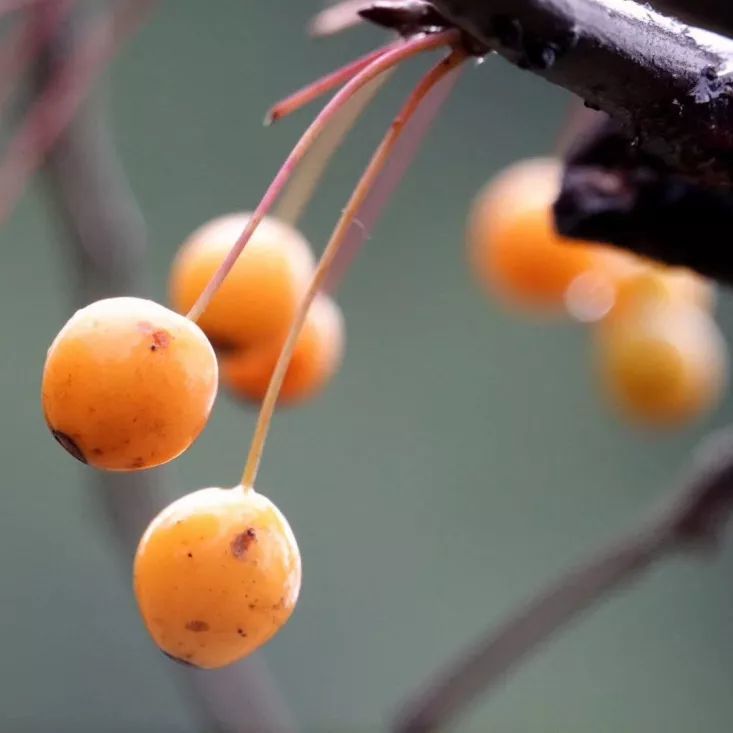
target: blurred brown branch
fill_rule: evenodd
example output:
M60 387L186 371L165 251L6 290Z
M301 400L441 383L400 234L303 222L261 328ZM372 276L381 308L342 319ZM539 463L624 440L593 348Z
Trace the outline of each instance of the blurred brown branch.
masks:
M155 0L137 0L133 2L114 3L111 11L98 13L71 48L53 57L46 55L47 74L18 131L8 144L0 164L0 222L8 216L23 193L30 178L43 162L44 158L73 117L94 83L120 48L122 44L141 24L155 4ZM31 12L41 19L36 28L37 37L42 37L64 22L65 12L71 4L68 0L39 1Z
M146 246L143 220L110 139L109 128L99 100L91 101L76 111L92 77L74 78L85 90L64 89L76 100L75 105L64 102L69 124L52 145L48 165L51 198L67 231L77 278L76 301L81 304L97 298L118 294L141 294L146 290L143 266ZM206 672L171 665L171 671L177 675L187 691L187 699L199 717L202 730L226 733L291 733L296 727L263 661L254 657L244 663L222 670ZM169 497L169 471L160 469L136 474L93 473L91 480L93 497L99 504L128 559L132 557L143 529ZM65 26L41 64L42 90L59 77L53 70L54 60L64 65L63 55L76 53L75 27ZM115 18L129 17L134 5L150 5L133 1L117 3ZM48 145L48 135L42 139Z
M717 545L733 508L733 430L707 438L695 457L690 474L679 490L634 528L555 580L528 602L509 615L505 621L440 670L431 683L401 710L393 728L396 733L427 733L442 729L461 715L478 695L490 692L508 673L581 613L599 602L611 592L635 580L654 563L677 553L711 549Z

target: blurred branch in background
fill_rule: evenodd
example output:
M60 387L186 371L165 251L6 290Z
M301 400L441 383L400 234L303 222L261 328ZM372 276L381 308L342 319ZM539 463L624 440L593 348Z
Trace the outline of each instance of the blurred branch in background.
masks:
M52 54L45 77L24 118L18 131L10 141L0 164L0 222L8 216L23 193L28 182L73 117L95 80L103 71L124 42L143 22L154 5L156 0L138 0L134 2L116 3L110 12L99 12L79 29L78 40L67 48L58 47ZM39 0L31 11L36 19L35 33L30 36L28 45L35 56L39 53L45 39L66 21L75 0Z
M72 24L61 24L62 33L56 36L40 65L40 95L49 94L63 105L64 115L53 120L54 141L47 135L41 136L42 148L34 152L40 161L47 148L60 136L47 159L51 198L66 229L71 247L70 252L78 278L76 300L79 305L104 296L140 293L146 290L144 263L146 245L143 220L111 143L108 125L99 100L89 101L74 115L107 53L94 55L95 68L80 76L73 76L74 84L57 89L52 86L59 83L59 66L63 70L78 51L77 32L77 20L75 15ZM229 733L291 733L296 727L264 663L257 657L224 670L206 672L180 667L172 669L187 691L187 699L200 718L202 730ZM101 507L127 558L131 558L143 530L169 497L166 488L168 473L164 469L134 474L93 473L92 496ZM116 3L116 18L130 18L150 2ZM38 8L39 12L55 12L52 1Z
M393 729L397 733L427 733L443 729L465 711L479 694L491 692L506 675L582 612L596 604L609 594L636 579L655 562L682 553L715 548L720 542L722 533L733 509L733 429L705 440L694 459L690 475L679 490L671 495L651 516L642 520L639 525L551 583L533 599L509 615L506 621L444 667L427 687L402 709Z

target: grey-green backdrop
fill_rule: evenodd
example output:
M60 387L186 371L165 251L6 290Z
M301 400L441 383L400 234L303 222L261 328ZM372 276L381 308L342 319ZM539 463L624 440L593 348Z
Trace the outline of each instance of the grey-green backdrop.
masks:
M471 283L463 258L463 225L471 195L500 165L551 149L569 97L495 59L465 73L419 159L338 294L348 321L348 352L342 371L319 401L276 417L260 483L290 517L303 551L304 583L299 608L285 630L263 652L305 731L379 731L398 702L442 660L472 639L554 573L615 532L669 488L701 433L730 419L730 400L702 426L662 436L631 430L606 411L595 390L585 330L565 324L534 324L487 302ZM60 451L45 428L39 405L39 380L45 348L72 308L74 275L42 187L36 184L0 232L0 372L3 496L0 538L1 730L6 731L192 731L196 729L167 661L153 648L138 618L130 590L130 557L121 557L89 494L89 473ZM155 297L164 300L167 268L178 243L193 227L218 213L252 206L313 110L266 131L262 112L279 96L383 40L380 33L366 29L316 44L303 31L316 1L170 0L115 64L105 86L117 143L149 227L151 284ZM729 546L709 561L672 561L573 626L461 722L460 731L513 733L728 732L733 718L733 557ZM255 413L222 397L204 437L172 468L172 496L206 485L232 483L238 475ZM396 79L338 158L304 224L319 249L390 112L423 67L413 64ZM733 336L733 302L724 293L718 313L725 329Z

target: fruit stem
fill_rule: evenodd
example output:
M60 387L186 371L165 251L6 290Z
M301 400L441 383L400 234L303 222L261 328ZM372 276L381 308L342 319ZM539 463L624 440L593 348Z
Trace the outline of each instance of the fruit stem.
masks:
M265 124L269 125L295 112L329 91L344 84L387 51L402 45L402 40L387 45L370 52L298 90L272 106L265 116Z
M242 233L187 315L189 319L196 321L201 315L228 274L256 228L272 206L298 164L333 117L352 96L357 91L385 71L421 52L457 43L460 39L460 32L453 30L433 34L416 36L394 48L385 51L342 87L325 106L298 141L278 172L255 210L250 217Z
M327 128L305 157L283 191L273 213L278 219L295 227L318 185L332 157L356 122L361 114L384 84L393 70L381 74L355 93L336 114Z
M262 405L242 477L242 484L245 488L254 486L269 428L281 387L297 340L311 304L323 284L331 265L347 235L356 215L388 160L393 149L406 125L432 87L450 71L466 59L467 54L462 48L457 48L430 70L417 85L393 121L356 186L324 250L305 296L295 316L271 377Z

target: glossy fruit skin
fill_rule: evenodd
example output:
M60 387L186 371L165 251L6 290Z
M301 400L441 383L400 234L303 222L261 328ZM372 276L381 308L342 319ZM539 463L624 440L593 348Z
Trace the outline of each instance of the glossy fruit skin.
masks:
M271 217L265 217L257 228L219 290L197 322L217 348L246 348L284 337L303 295L314 267L313 255L307 242L294 228ZM246 226L250 214L245 212L225 215L212 220L193 232L183 244L174 261L170 278L170 294L173 308L183 314L190 309Z
M343 357L345 337L344 319L338 306L327 296L319 296L312 303L295 346L282 386L278 400L279 404L291 405L304 401L322 390L338 369ZM233 393L249 401L262 402L283 343L278 342L223 355L220 360L220 373L222 381Z
M42 402L46 421L57 439L75 457L97 468L115 471L130 471L161 465L177 457L191 445L205 427L217 393L218 369L214 351L205 335L196 325L170 310L150 300L121 297L97 301L76 312L62 328L49 348L42 377Z
M715 305L715 287L709 280L685 268L668 266L618 250L609 249L604 256L603 268L583 275L574 281L566 294L566 305L570 313L582 322L608 322L638 310L644 303L686 303L697 306L705 310L712 311Z
M144 622L154 641L164 653L184 663L207 669L222 667L243 659L269 640L288 620L295 608L301 583L301 560L296 540L286 519L271 501L252 490L246 492L241 486L233 489L209 488L198 490L172 503L153 520L141 539L134 562L134 590Z
M608 315L609 319L622 318L637 311L646 304L656 302L661 304L686 303L696 306L704 310L712 310L715 302L715 288L709 281L693 272L683 268L672 268L639 260L637 266L616 279L614 304Z
M677 301L653 301L644 303L639 309L612 320L596 332L596 357L602 384L607 395L616 408L637 423L658 427L667 426L676 427L699 418L715 406L720 399L727 383L728 357L725 341L710 314L694 305Z
M604 258L610 249L599 245L566 239L556 232L551 208L559 187L561 170L559 162L553 159L538 158L523 161L508 168L484 187L475 198L470 214L467 235L468 256L473 273L486 290L513 305L537 311L563 311L566 292L575 279L592 270L604 272Z

